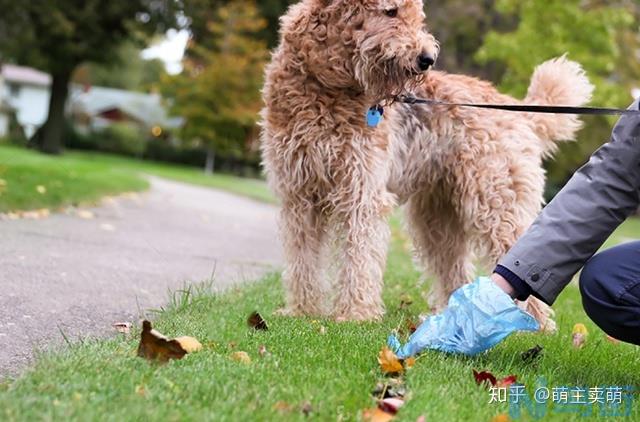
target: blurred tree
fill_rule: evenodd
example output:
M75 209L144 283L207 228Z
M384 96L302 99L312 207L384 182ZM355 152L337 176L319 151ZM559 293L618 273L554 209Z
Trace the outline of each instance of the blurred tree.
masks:
M206 42L206 38L214 36L208 28L209 23L215 20L217 15L217 10L221 7L235 2L235 0L181 0L181 7L184 11L184 15L188 17L190 30L195 43ZM277 44L278 38L279 19L281 15L285 13L289 5L297 2L299 0L260 0L257 5L260 15L266 20L266 24L258 31L253 32L252 36L267 43L268 48L272 48Z
M543 61L567 53L570 59L580 62L584 67L590 79L596 86L593 103L599 106L619 107L627 106L630 101L631 81L637 81L640 74L637 55L640 48L638 25L634 20L634 9L629 1L547 0L531 0L524 2L516 0L496 0L497 11L508 16L517 16L519 23L514 31L503 33L491 31L476 56L480 63L487 63L493 60L505 64L505 72L501 82L502 89L518 97L525 95L533 69ZM588 118L587 129L581 133L579 142L562 144L559 152L554 159L547 163L549 174L549 192L552 196L597 147L609 137L611 118Z
M76 68L71 81L76 83L89 86L93 85L145 92L158 90L161 79L166 73L164 62L159 59L145 60L140 55L141 49L130 40L119 46L112 62L106 63L85 63Z
M4 58L10 58L20 63L38 68L52 74L51 97L47 121L37 133L36 143L43 152L56 154L61 152L64 126L64 108L73 71L84 62L105 63L113 59L118 47L123 41L132 39L140 41L146 35L163 31L176 24L176 2L172 0L136 0L116 1L82 0L28 1L0 0L0 50Z
M477 76L497 82L501 79L504 69L504 64L496 61L480 64L474 57L477 50L481 47L488 32L493 29L502 31L513 29L517 21L517 17L510 15L504 15L495 10L495 0L429 0L425 5L428 28L437 38L441 46L441 53L438 59L437 67L447 72L469 74Z
M202 38L208 42L191 43L192 55L185 57L183 74L166 78L162 91L173 103L174 112L186 119L182 132L183 139L188 142L195 142L205 146L209 154L206 168L208 172L213 171L215 153L242 155L245 151L246 141L255 131L255 124L261 104L260 89L262 85L264 65L268 57L266 42L256 39L256 34L263 30L266 24L253 1L238 0L221 7L207 26L208 36Z

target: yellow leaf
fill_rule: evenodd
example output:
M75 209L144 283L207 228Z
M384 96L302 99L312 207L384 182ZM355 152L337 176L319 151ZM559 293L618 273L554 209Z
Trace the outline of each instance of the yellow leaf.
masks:
M203 346L198 340L192 337L186 336L182 336L184 337L179 337L175 339L180 345L187 353L193 353L202 350Z
M499 414L492 418L491 421L492 422L510 422L511 420L508 415L503 413L504 414Z
M387 374L391 374L402 373L404 369L402 364L399 360L397 356L385 345L379 353L378 357L378 361L383 372Z
M247 353L243 351L238 351L231 354L231 359L238 362L245 364L251 364L251 359Z
M42 185L38 185L36 188L37 192L41 194L45 194L47 191L46 187Z
M87 220L95 218L94 213L88 210L77 210L77 216L83 219L87 219Z
M588 335L588 331L585 325L581 323L578 323L574 325L572 332L572 334L579 334Z

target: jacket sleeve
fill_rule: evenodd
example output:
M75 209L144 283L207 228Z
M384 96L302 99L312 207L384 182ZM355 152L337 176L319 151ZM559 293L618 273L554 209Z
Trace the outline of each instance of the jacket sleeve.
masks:
M613 129L611 140L593 154L587 164L577 171L566 185L545 208L530 228L501 260L499 265L509 270L530 286L534 295L548 304L552 304L563 289L620 224L639 208L640 200L640 114L629 114L622 117ZM638 111L640 100L629 108Z

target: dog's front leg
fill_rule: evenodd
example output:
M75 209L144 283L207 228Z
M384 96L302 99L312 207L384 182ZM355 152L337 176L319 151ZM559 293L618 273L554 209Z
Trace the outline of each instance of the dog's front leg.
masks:
M286 294L286 308L278 313L288 316L322 315L325 290L322 277L321 258L321 252L326 230L326 222L321 212L317 211L305 201L301 200L284 201L281 213L280 226L284 247L286 266L283 277Z
M336 298L334 310L334 316L338 321L353 320L373 320L380 319L385 311L382 299L383 275L385 267L388 242L390 233L386 217L394 200L386 192L367 199L360 199L354 203L353 209L342 215L341 230L343 234L341 260L336 289Z

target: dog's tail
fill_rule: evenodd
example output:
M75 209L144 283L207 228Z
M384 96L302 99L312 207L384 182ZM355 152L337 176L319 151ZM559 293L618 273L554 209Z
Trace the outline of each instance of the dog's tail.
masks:
M588 103L591 99L594 88L580 64L567 59L566 55L545 62L537 67L533 75L525 102L530 104L551 105L580 106ZM551 155L557 148L556 141L567 141L574 140L576 133L582 128L582 121L575 115L547 114L533 114L533 120L537 134L545 144L545 155Z

